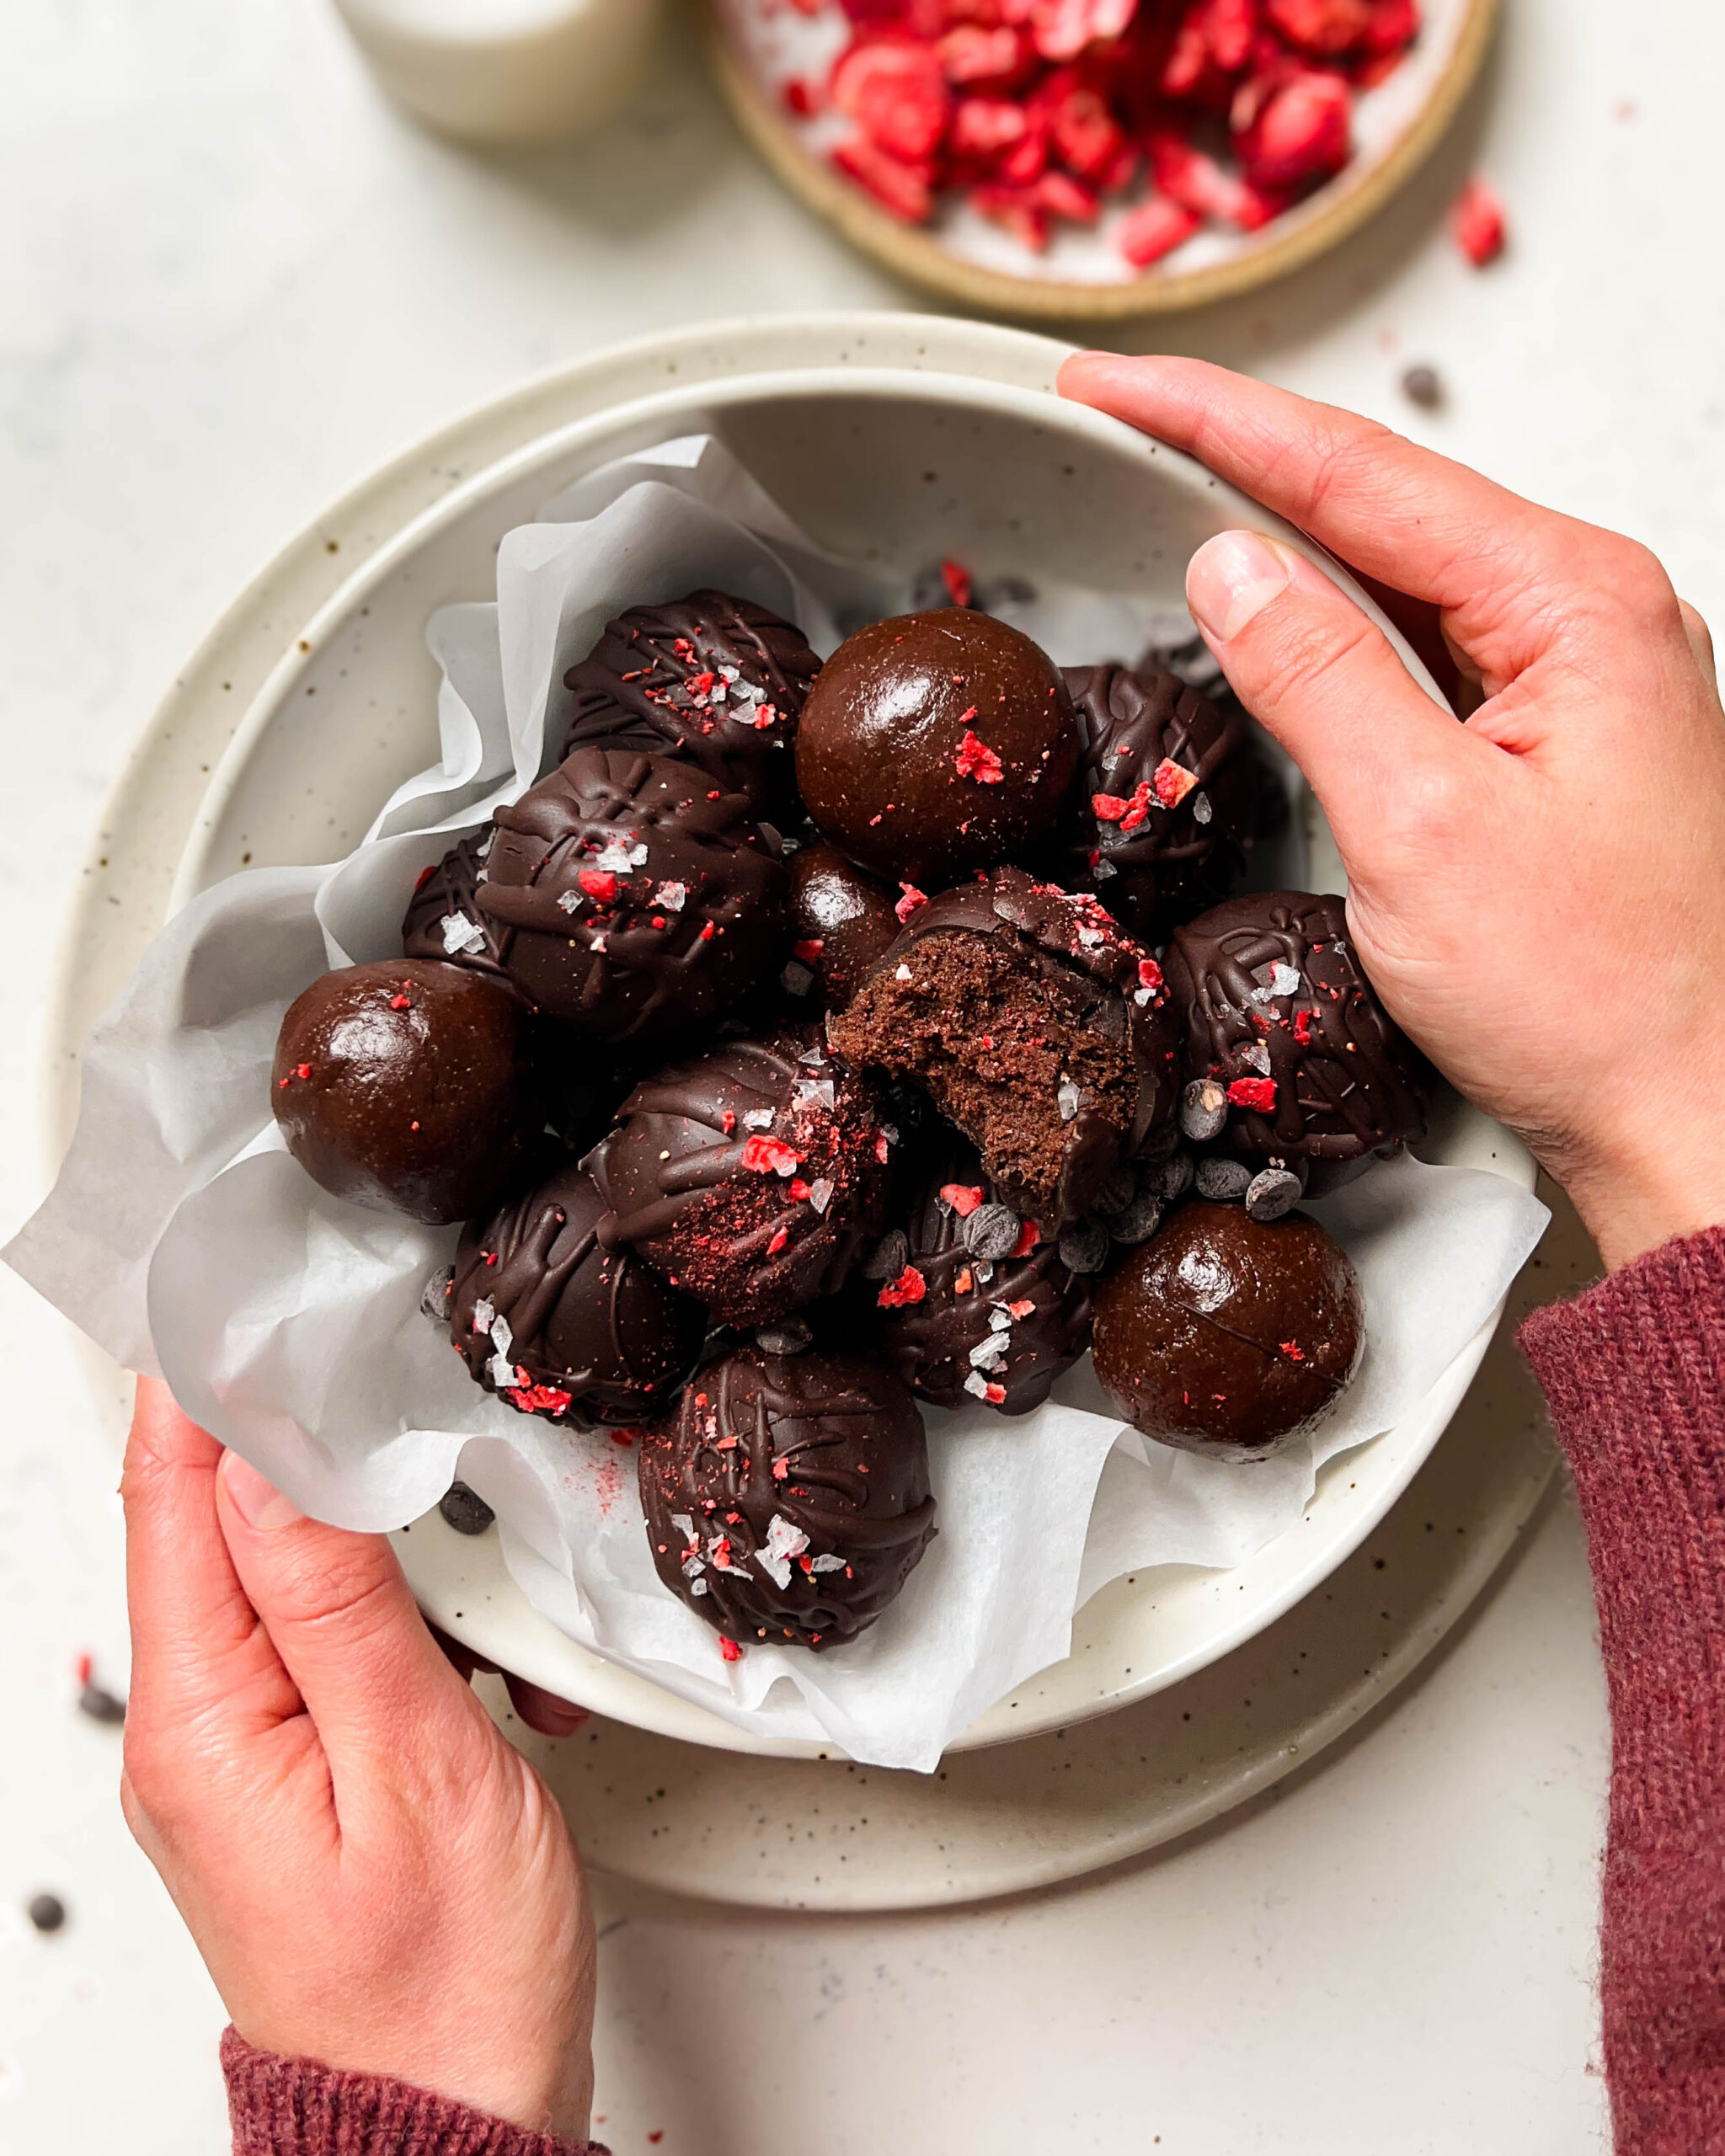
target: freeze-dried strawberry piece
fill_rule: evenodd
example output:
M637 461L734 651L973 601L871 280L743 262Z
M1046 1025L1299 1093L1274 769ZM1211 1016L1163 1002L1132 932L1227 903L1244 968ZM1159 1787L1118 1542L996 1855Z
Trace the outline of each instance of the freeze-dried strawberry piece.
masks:
M1021 30L1004 24L989 29L975 24L962 24L947 31L937 40L937 51L943 72L950 84L981 93L1007 89L1022 78L1028 65L1033 65L1034 58Z
M1242 183L1235 219L1242 230L1249 232L1259 230L1290 207L1298 196L1298 189L1266 187L1249 178Z
M1035 185L1034 198L1038 205L1055 216L1084 225L1094 224L1100 211L1100 198L1068 173L1053 168L1045 171Z
M978 213L1005 228L1030 252L1039 253L1046 250L1049 236L1049 214L1032 200L1023 188L995 182L978 185L969 191L968 201Z
M1198 230L1200 220L1189 211L1157 195L1131 211L1120 224L1116 235L1116 246L1126 260L1140 268L1148 267L1180 246Z
M1022 107L1006 99L969 97L959 100L948 132L947 147L953 157L983 164L991 163L1023 141L1031 125Z
M1074 83L1049 108L1049 130L1051 151L1073 175L1097 184L1117 163L1122 148L1127 147L1125 134L1105 100L1096 90Z
M1237 224L1243 223L1247 190L1244 183L1236 175L1226 174L1215 159L1193 147L1181 137L1162 130L1152 134L1148 147L1155 182L1161 193L1199 217L1215 217Z
M1505 216L1501 200L1489 184L1477 175L1471 178L1455 202L1452 213L1452 230L1457 244L1475 268L1486 266L1503 251L1507 236Z
M1027 113L1027 131L1018 143L1001 157L996 169L999 179L1007 184L1023 189L1031 185L1039 177L1048 163L1049 142L1046 125L1037 114Z
M852 44L835 63L829 86L832 104L856 119L875 147L900 161L914 164L931 156L940 142L950 114L950 98L938 59L931 45L915 39L899 35L874 37Z
M1347 162L1350 149L1352 100L1347 83L1337 74L1314 70L1298 70L1271 82L1260 77L1246 84L1235 101L1232 119L1234 146L1249 180L1265 187L1295 187L1329 177Z
M1422 25L1418 0L1369 0L1367 24L1363 41L1365 50L1375 54L1399 54L1418 37Z
M1162 74L1161 87L1168 96L1214 105L1226 98L1226 79L1238 73L1252 57L1258 24L1257 0L1194 0L1179 23Z
M782 101L788 110L798 117L809 117L820 109L822 100L819 88L801 77L793 77L785 81L781 92Z
M1306 56L1332 60L1352 51L1364 42L1371 19L1366 0L1264 0L1264 12L1268 23L1290 45Z
M1034 0L1030 18L1031 35L1037 51L1046 59L1056 61L1070 60L1093 43L1119 36L1129 26L1136 13L1138 0Z
M836 146L830 153L833 163L874 195L889 211L908 223L926 222L932 209L931 184L927 169L908 164L876 147L866 136L859 136Z
M1119 151L1105 172L1100 175L1097 183L1102 192L1107 194L1119 191L1130 184L1137 172L1139 163L1139 152L1130 141L1124 141Z

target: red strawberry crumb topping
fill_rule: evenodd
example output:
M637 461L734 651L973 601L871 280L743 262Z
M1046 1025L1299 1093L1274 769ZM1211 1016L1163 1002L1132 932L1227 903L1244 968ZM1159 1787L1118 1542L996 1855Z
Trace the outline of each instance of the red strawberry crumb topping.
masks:
M1028 1257L1043 1240L1039 1225L1033 1219L1026 1219L1023 1224L1017 1240L1008 1257L1015 1260Z
M1156 766L1152 780L1156 798L1165 808L1177 807L1198 784L1197 775L1165 757Z
M984 1190L980 1187L961 1186L954 1182L940 1187L939 1198L961 1219L967 1218L979 1209L984 1201Z
M907 1265L895 1279L882 1287L877 1297L878 1306L890 1309L921 1302L926 1297L927 1283L923 1274L914 1266Z
M758 1133L750 1136L742 1150L741 1164L744 1168L761 1174L773 1173L788 1177L805 1156L780 1139Z
M734 1662L741 1660L742 1650L739 1644L727 1637L721 1637L719 1643L722 1657L727 1662Z
M824 950L824 938L814 937L799 940L793 945L793 955L798 960L805 963L811 963L820 957Z
M618 878L613 871L586 867L579 871L577 881L583 892L597 902L609 904L617 897Z
M896 917L901 925L908 922L911 916L928 903L927 895L911 883L901 882L901 898L895 903L895 910Z
M953 606L958 608L969 608L973 593L973 579L969 572L955 560L943 559L939 566L942 579Z
M1236 1079L1231 1083L1227 1090L1228 1101L1234 1105L1265 1113L1274 1113L1276 1103L1277 1087L1274 1079L1262 1076Z
M960 776L970 778L980 784L997 784L1002 782L1004 774L1001 757L968 728L954 758L955 766Z
M1138 976L1140 986L1153 993L1161 990L1164 984L1164 977L1159 963L1153 958L1147 958L1140 960L1138 965Z

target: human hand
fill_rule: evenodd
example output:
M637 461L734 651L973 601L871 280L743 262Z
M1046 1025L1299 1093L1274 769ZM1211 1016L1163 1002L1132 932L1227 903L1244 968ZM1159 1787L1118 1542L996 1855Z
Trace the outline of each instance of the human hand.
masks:
M123 1480L133 1662L121 1795L128 1824L174 1897L240 2035L259 2047L409 2082L528 2129L582 2140L591 2098L595 1940L578 1860L562 1816L538 1775L505 1741L425 1627L385 1538L349 1534L310 1520L184 1417L161 1383L142 1378ZM555 1721L541 1694L527 1700L536 1721Z
M1388 1008L1461 1091L1517 1131L1568 1190L1611 1267L1672 1237L1725 1220L1725 1071L1713 1020L1725 967L1725 734L1709 634L1648 551L1628 539L1541 509L1370 422L1195 360L1091 354L1065 362L1059 388L1189 452L1364 574L1418 603L1390 609L1406 630L1439 629L1466 686L1460 725L1415 686L1384 635L1297 551L1252 531L1227 532L1199 548L1188 568L1188 603L1236 693L1300 766L1327 814L1349 878L1348 918L1361 959Z

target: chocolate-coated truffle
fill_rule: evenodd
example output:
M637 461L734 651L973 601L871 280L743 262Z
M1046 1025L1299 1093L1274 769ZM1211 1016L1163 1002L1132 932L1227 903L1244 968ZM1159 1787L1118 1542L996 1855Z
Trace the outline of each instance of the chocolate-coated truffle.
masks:
M1424 1132L1431 1084L1430 1067L1385 1011L1355 953L1341 897L1284 891L1237 896L1177 931L1164 957L1171 1010L1183 1033L1188 1079L1212 1080L1226 1090L1227 1117L1221 1146L1251 1160L1307 1161L1318 1187L1372 1153L1392 1151Z
M1078 775L1056 832L1055 873L1072 888L1092 889L1131 932L1159 945L1174 925L1223 896L1242 864L1242 846L1250 835L1254 798L1243 715L1231 696L1217 705L1171 673L1098 665L1064 670L1081 744Z
M373 1210L398 1211L433 1225L460 1221L490 1202L523 1158L540 1122L537 1093L527 1055L528 1015L517 995L479 974L436 960L403 958L340 969L320 977L289 1007L278 1037L271 1092L275 1113L293 1155L325 1190Z
M782 963L786 938L782 866L742 793L718 792L696 766L626 750L582 749L494 819L498 829L478 899L483 911L501 926L500 955L512 980L533 1003L604 1043L647 1043L713 1022L761 977Z
M644 1081L622 1104L617 1129L595 1161L595 1171L611 1213L601 1230L608 1245L629 1245L667 1278L704 1303L722 1322L741 1327L767 1322L838 1288L879 1220L892 1155L879 1099L871 1085L842 1068L810 1029L788 1029L765 1041L729 1041Z
M873 1360L817 1350L789 1358L746 1348L708 1366L686 1390L676 1410L644 1435L638 1454L639 1486L653 1559L661 1580L726 1639L741 1645L788 1643L821 1651L849 1641L876 1620L900 1590L935 1530L922 1419L905 1386Z
M476 837L463 840L420 877L402 923L403 953L409 958L438 959L485 974L501 982L507 979L500 958L501 929L479 906L477 893L486 877L485 862L495 835L490 827Z
M1045 1401L1055 1379L1081 1356L1089 1343L1092 1308L1089 1283L1061 1262L1056 1240L1022 1226L1007 1255L992 1260L975 1254L971 1244L990 1247L985 1231L986 1209L1006 1210L973 1149L957 1145L932 1158L921 1190L905 1225L905 1267L879 1289L885 1315L879 1335L882 1358L918 1396L945 1408L958 1408L980 1401L1008 1416L1026 1413Z
M846 852L879 874L932 889L1023 852L1052 829L1075 770L1079 746L1069 696L1058 670L1036 644L1015 628L980 613L950 609L879 621L846 640L820 672L805 706L797 744L797 776L805 803L819 827Z
M793 958L809 970L826 1006L841 1010L900 931L896 906L905 902L830 845L821 841L802 849L791 860L788 874Z
M832 1045L849 1061L912 1077L975 1145L1007 1201L1031 1215L1048 1234L1087 1209L1119 1159L1167 1130L1176 1106L1172 1047L1157 1010L1164 995L1159 968L1089 894L1066 894L1012 868L945 893L921 907L845 1011L828 1022Z
M624 746L690 759L724 789L748 792L757 814L777 819L789 811L793 796L792 748L803 703L820 663L798 628L754 602L702 590L677 602L632 609L608 625L591 654L563 677L573 696L564 729L563 756L585 745Z
M477 1381L519 1410L558 1421L573 1418L628 1423L657 1414L697 1360L708 1326L701 1305L674 1289L627 1249L606 1249L596 1235L605 1204L591 1177L566 1157L524 1194L464 1230L446 1299L451 1338Z
M1343 1252L1311 1215L1297 1212L1266 1225L1241 1209L1194 1200L1175 1213L1158 1235L1126 1254L1096 1289L1092 1350L1096 1374L1121 1416L1160 1442L1224 1460L1261 1460L1282 1449L1324 1413L1355 1369L1363 1342L1363 1309L1354 1271Z

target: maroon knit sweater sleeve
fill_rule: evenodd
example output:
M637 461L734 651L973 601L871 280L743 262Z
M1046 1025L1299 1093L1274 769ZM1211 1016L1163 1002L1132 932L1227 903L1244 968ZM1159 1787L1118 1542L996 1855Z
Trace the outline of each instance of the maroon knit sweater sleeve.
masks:
M1613 1723L1613 1765L1603 1897L1601 1981L1605 2063L1620 2156L1690 2156L1725 2148L1725 1228L1656 1249L1574 1301L1535 1313L1520 1338L1547 1395L1577 1484L1589 1545Z
M228 2092L234 2156L607 2156L599 2144L575 2144L523 2129L387 2077L334 2070L309 2059L286 2057L254 2048L229 2026L222 2039L221 2056Z

